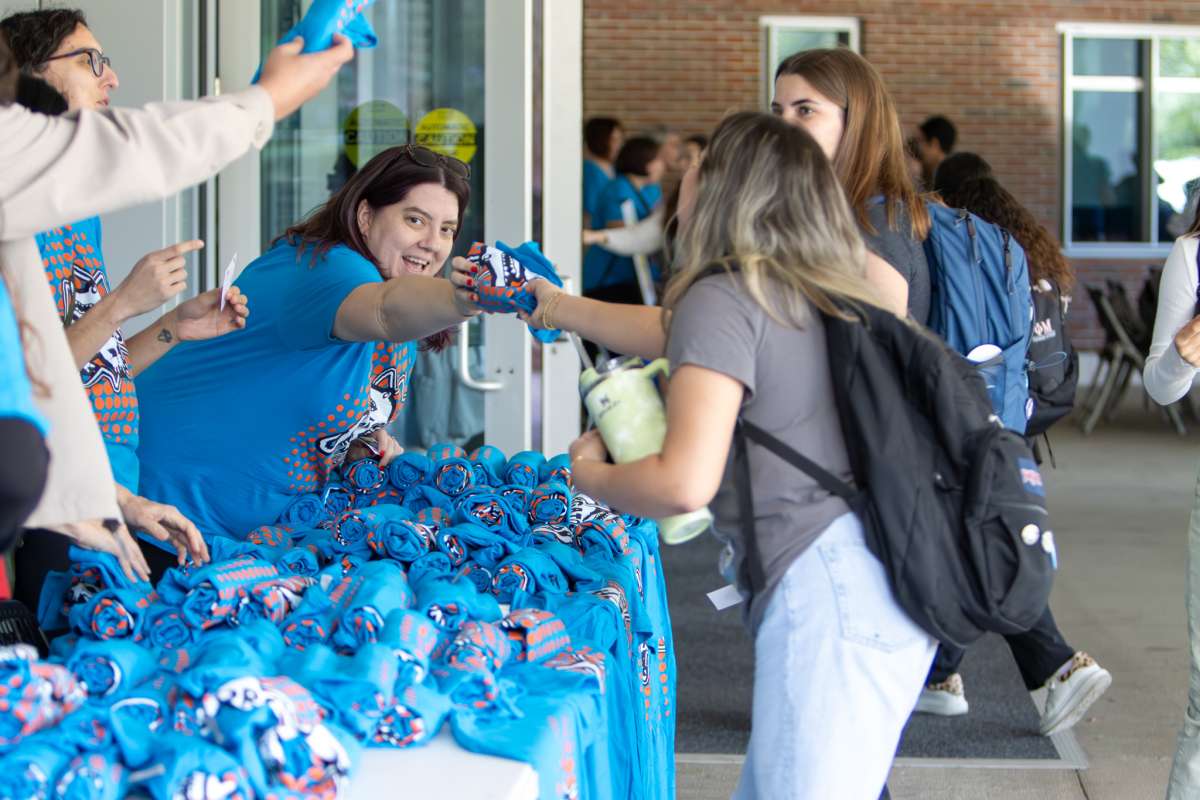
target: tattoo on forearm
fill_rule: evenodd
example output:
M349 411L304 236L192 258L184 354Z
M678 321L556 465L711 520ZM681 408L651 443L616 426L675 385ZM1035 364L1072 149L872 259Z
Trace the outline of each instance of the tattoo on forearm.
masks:
M169 344L173 341L173 335L167 328L161 329L156 338L161 342Z

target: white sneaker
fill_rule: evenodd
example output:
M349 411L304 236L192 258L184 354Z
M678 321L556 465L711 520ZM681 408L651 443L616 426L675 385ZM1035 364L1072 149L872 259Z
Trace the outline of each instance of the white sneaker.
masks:
M942 716L957 716L967 714L969 709L965 696L962 678L958 673L953 673L944 682L927 684L923 689L914 710L919 713L927 713Z
M1046 736L1070 729L1084 716L1089 708L1111 686L1112 678L1110 673L1098 665L1093 658L1083 652L1077 652L1045 685L1047 692L1045 708L1041 718L1040 733Z

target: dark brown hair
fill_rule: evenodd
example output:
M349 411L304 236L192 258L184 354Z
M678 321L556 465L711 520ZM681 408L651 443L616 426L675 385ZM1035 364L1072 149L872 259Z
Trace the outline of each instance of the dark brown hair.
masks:
M895 106L879 74L866 59L845 48L807 50L790 56L780 64L774 76L795 75L803 78L819 92L844 110L844 130L832 164L858 221L865 230L875 233L867 212L873 198L881 194L885 199L888 225L895 231L897 206L902 206L909 216L913 238L925 240L930 224L928 212L909 175L904 152L904 140Z
M20 69L25 72L36 73L56 51L64 40L72 34L78 27L87 25L85 14L79 9L50 9L14 13L0 20L0 28L8 37L10 47Z
M457 223L460 229L470 198L470 186L467 179L449 170L443 165L425 166L414 161L408 154L405 146L390 148L378 154L359 170L332 196L302 221L288 228L275 242L282 239L296 247L298 260L311 247L311 264L337 244L345 245L365 258L378 268L379 263L367 246L357 221L357 211L361 202L365 200L371 209L377 210L402 201L410 191L420 185L432 183L444 187L457 197L459 207ZM422 342L422 349L442 350L451 342L450 330L431 335Z
M614 171L620 175L633 175L643 177L648 176L648 166L658 155L661 149L660 143L649 137L638 136L628 139L621 148L614 162Z
M956 128L946 117L938 115L927 118L918 128L925 140L931 142L936 140L944 153L949 154L953 149L957 136Z
M968 178L958 184L940 189L941 196L948 205L968 210L983 219L1007 230L1026 251L1031 282L1035 283L1044 278L1053 279L1063 295L1069 294L1075 282L1074 273L1058 244L1025 207L992 176Z
M15 102L31 111L49 116L56 116L66 113L69 108L66 100L51 84L33 75L21 74L18 78Z
M959 152L946 157L938 166L934 174L933 189L939 193L948 190L954 190L966 181L986 177L995 177L992 168L988 162L976 153L970 152Z
M612 133L622 127L620 122L616 119L611 117L592 117L584 124L584 140L587 150L596 157L606 159L611 158L610 146Z

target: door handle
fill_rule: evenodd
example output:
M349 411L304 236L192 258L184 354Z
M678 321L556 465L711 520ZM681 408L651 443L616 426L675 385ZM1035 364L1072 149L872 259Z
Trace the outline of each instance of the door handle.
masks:
M461 383L468 388L483 392L494 392L502 390L504 386L503 382L495 381L479 380L471 376L469 362L469 333L470 319L460 324L458 340L458 377Z

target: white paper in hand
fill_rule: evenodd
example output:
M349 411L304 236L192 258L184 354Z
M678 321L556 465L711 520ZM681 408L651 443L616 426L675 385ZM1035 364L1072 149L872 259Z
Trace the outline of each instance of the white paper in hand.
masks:
M222 280L219 305L219 310L223 311L225 307L227 294L232 285L236 269L237 259L237 253L235 252L231 260L225 269Z

